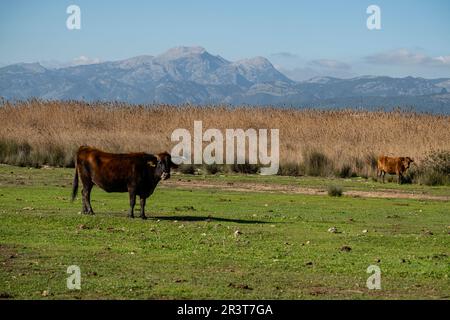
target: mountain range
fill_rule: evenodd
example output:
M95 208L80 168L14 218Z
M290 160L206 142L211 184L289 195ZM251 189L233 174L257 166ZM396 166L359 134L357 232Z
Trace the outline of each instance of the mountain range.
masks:
M410 108L420 112L450 113L450 78L430 79L409 77L395 78L384 76L366 76L344 79L329 77L318 77L305 81L297 82L292 80L275 68L270 61L262 57L234 61L229 61L217 55L213 55L200 47L175 47L158 56L139 56L124 60L55 68L45 67L38 63L21 63L0 67L0 96L7 100L22 100L33 98L56 100L117 101L139 104L159 103L174 104L195 104L266 105L296 107L338 108L347 107L372 109Z

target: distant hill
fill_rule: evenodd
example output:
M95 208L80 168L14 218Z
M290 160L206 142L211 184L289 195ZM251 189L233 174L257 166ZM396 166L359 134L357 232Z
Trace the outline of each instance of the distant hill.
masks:
M90 101L109 101L114 100L132 103L205 104L242 104L331 108L350 107L371 109L382 107L388 109L396 107L411 108L420 111L442 113L450 113L450 79L397 78L368 76L345 79L326 77L315 78L301 82L295 82L280 72L265 58L259 57L231 62L219 56L212 55L200 47L177 47L157 56L140 56L124 60L58 68L46 68L38 63L23 63L11 65L0 68L0 96L8 100L21 100L35 97L45 99L72 99Z

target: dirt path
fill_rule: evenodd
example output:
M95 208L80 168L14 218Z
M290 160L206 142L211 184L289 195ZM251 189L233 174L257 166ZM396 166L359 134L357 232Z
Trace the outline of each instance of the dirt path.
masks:
M217 189L229 191L248 192L266 192L277 193L296 194L319 195L326 195L327 191L322 188L315 188L301 187L294 185L266 184L257 183L229 182L225 183L208 181L197 181L175 180L167 181L163 184L170 186L194 189ZM431 200L450 201L450 196L438 196L414 193L410 192L403 192L394 190L388 191L370 191L351 190L347 191L344 191L344 195L355 197L380 198L418 199L419 200Z

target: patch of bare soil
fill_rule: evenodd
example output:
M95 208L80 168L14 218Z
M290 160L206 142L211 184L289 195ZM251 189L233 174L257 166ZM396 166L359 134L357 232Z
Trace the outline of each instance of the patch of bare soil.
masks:
M17 249L13 246L2 244L0 244L0 266L5 270L9 269L12 264L13 264L14 260L15 259L19 257L19 255Z
M326 189L302 187L294 185L265 184L257 183L235 182L232 183L228 182L227 183L207 181L195 181L175 180L165 181L164 185L184 188L199 189L217 189L229 191L248 192L248 191L257 192L283 193L290 194L323 195L327 195ZM344 192L344 195L355 197L376 198L390 198L407 199L432 200L449 201L450 197L446 196L439 196L397 191L392 190L374 191L349 190Z

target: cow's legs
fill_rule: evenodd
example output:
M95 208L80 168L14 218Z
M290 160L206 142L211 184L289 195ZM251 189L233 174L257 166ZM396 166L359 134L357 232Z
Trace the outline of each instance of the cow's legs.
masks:
M400 172L398 175L398 184L401 184L402 182L402 175Z
M144 197L140 197L140 217L143 219L147 219L147 217L145 215L145 210L146 198Z
M134 208L136 200L136 196L135 192L131 191L129 191L129 193L130 207L128 216L131 218L134 218Z
M94 212L91 205L91 199L90 199L92 187L93 187L93 184L91 184L87 192L87 198L88 214L94 215Z
M87 183L83 183L82 195L83 209L83 213L88 214L94 214L93 210L91 206L90 200L90 196L93 185L93 183L91 182L85 182Z
M382 182L385 183L385 176L386 172L385 171L381 171L382 177Z
M82 212L83 214L87 214L88 211L85 199L84 187L82 190Z

